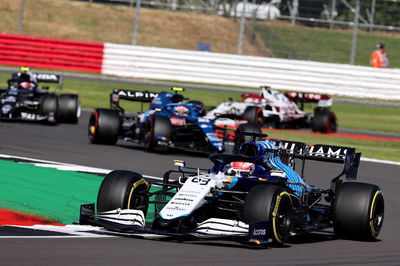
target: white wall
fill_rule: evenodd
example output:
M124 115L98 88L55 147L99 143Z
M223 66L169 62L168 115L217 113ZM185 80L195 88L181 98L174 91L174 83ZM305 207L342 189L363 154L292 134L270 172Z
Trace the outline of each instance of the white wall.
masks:
M142 78L227 85L235 86L258 87L264 85L268 85L276 89L323 93L361 98L373 98L393 100L400 100L400 69L378 69L369 67L296 60L292 60L262 57L246 56L196 51L125 45L105 43L102 73L126 77Z

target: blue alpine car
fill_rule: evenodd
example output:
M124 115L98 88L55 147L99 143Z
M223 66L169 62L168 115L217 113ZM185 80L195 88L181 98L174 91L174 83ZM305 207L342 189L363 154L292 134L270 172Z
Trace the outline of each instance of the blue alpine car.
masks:
M106 109L100 108L93 110L89 122L88 133L90 142L100 144L114 144L120 139L133 142L144 147L146 150L150 150L164 148L174 148L211 153L224 151L224 142L215 133L214 125L212 120L202 117L204 114L204 105L198 101L187 101L180 92L184 90L180 88L172 88L173 92L163 91L159 93L155 93L146 91L138 91L114 89L110 97L110 108ZM119 104L121 99L141 102L143 107L143 103L150 103L149 108L145 112L133 113L126 112Z

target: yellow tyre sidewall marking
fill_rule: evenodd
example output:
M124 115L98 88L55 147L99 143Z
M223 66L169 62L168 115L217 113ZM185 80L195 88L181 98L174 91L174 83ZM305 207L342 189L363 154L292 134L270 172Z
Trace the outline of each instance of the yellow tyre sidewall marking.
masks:
M289 198L290 200L290 196L288 192L284 191L283 190L276 198L276 200L274 208L272 215L273 232L276 240L280 243L283 243L283 241L280 236L277 230L276 220L276 216L277 216L281 200L281 198L285 195L287 195Z
M376 200L378 196L379 195L383 193L379 190L377 191L376 191L371 204L370 211L369 219L369 223L371 230L372 237L375 238L377 234L377 232L375 230L374 223L374 219L373 215L375 210L376 204Z
M129 195L127 208L130 209L131 200L133 193L137 187L143 184L146 184L144 185L148 186L148 184L146 180L142 178L142 179L139 180L134 183L133 184L132 188Z

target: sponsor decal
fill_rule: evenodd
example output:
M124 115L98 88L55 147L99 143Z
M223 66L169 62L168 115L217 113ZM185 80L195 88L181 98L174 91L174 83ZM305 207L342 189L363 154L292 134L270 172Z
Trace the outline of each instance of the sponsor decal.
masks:
M347 148L343 147L330 146L320 145L313 145L315 146L311 146L309 153L314 156L317 156L329 158L338 158L336 159L344 158L347 152Z
M59 76L55 74L45 73L38 73L36 76L37 79L41 81L49 81L58 82L59 80Z
M170 117L170 119L171 125L176 126L185 126L186 124L186 120L183 118L174 117Z
M205 118L198 118L198 122L204 123L208 123L211 121L209 119Z
M259 235L265 236L266 234L266 229L254 229L253 232L253 236L261 236Z
M142 99L152 99L157 97L159 93L155 93L146 91L138 91L124 90L114 89L113 92L114 93L121 97L125 98Z
M216 142L218 141L219 143L220 139L213 133L207 133L206 135L209 140L209 141Z

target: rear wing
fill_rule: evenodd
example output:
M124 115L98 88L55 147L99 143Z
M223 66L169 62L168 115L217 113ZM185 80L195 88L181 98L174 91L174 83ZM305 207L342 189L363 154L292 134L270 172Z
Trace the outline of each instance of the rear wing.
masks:
M110 105L111 109L116 109L122 111L123 111L123 108L119 105L119 101L122 100L135 101L143 103L151 103L154 98L158 97L159 93L146 91L125 90L119 89L113 89L111 94L110 95ZM143 109L143 104L142 106L142 111Z
M304 110L304 104L307 103L318 103L318 106L325 107L329 107L332 105L332 101L331 97L325 94L304 93L292 92L289 92L285 93L286 98L287 97L298 105L300 104L300 106L299 106L301 110Z
M323 94L305 93L292 92L288 92L284 94L287 97L291 100L297 102L301 101L315 103L322 99L327 99L331 98L327 95Z
M356 152L355 148L340 146L318 144L312 145L308 145L302 142L282 141L277 140L276 143L281 150L285 151L294 157L303 160L302 173L302 178L304 173L304 164L305 160L323 161L327 162L343 164L344 165L343 170L336 179L340 178L341 176L345 175L347 180L355 180L357 177L358 169L361 157L361 153Z
M63 79L61 75L50 73L43 73L27 72L30 73L31 77L33 76L37 83L43 82L48 83L57 83L59 89L62 89ZM11 81L14 80L18 80L22 74L27 73L25 72L14 72L16 73L12 73L12 77Z

